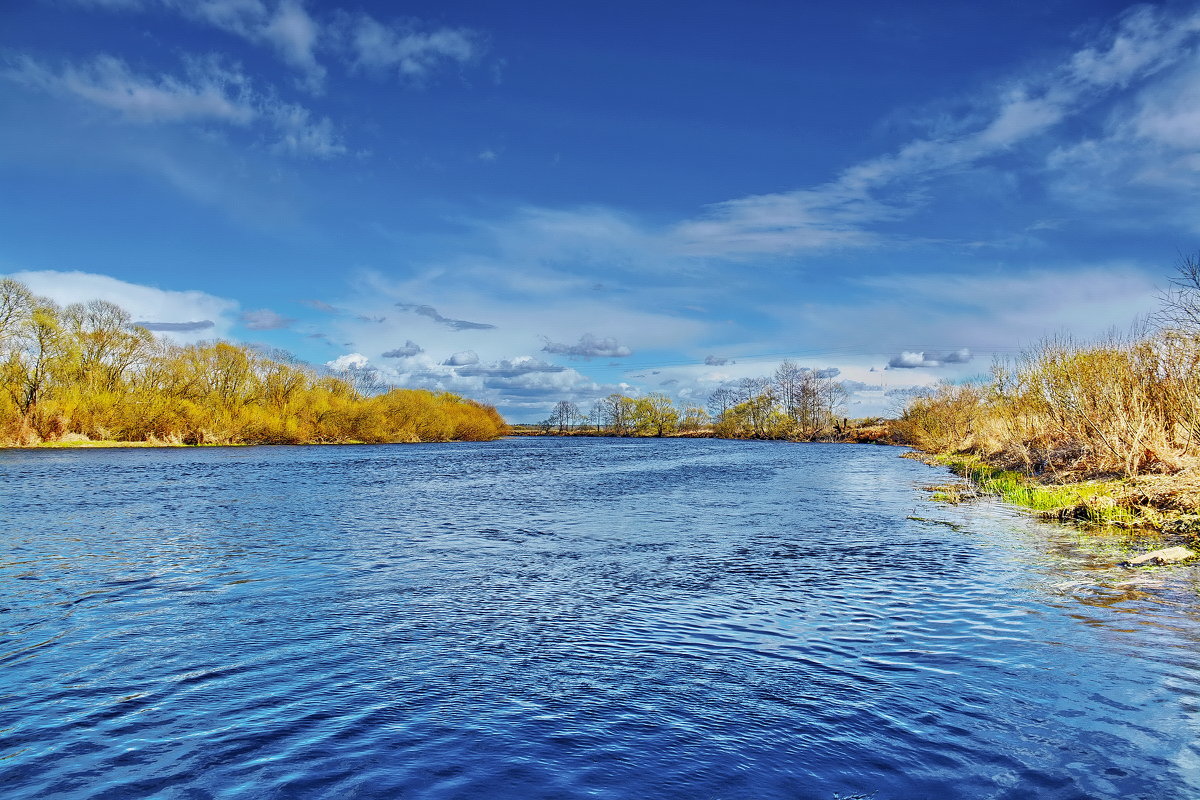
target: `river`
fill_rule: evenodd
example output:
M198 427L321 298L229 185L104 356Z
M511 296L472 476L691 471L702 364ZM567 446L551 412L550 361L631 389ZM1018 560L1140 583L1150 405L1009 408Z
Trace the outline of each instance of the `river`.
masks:
M1179 798L1200 796L1200 569L1184 566L1136 572L1114 566L1121 540L1031 520L998 502L938 505L921 488L948 476L885 447L719 441L526 438L479 444L0 451L0 796L26 798L739 798Z

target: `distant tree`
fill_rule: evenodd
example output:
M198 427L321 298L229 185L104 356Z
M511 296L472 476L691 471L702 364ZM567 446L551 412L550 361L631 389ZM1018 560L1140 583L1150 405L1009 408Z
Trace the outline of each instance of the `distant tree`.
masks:
M707 403L707 409L712 418L720 418L724 413L737 404L737 393L728 387L718 387L709 397Z
M703 428L708 425L711 421L709 414L704 409L697 406L690 406L685 409L682 419L680 421L680 429L684 431L694 432Z
M0 347L7 351L7 344L28 322L35 306L35 297L25 285L7 277L0 280Z
M40 401L49 384L56 361L61 361L63 340L59 309L52 302L38 299L16 334L18 349L11 353L6 366L6 380L13 398L22 414L28 414Z
M797 420L803 380L802 371L795 363L789 360L784 360L776 370L773 377L775 392L781 407L781 411L793 421Z
M623 436L630 433L633 411L633 401L629 398L618 393L613 393L597 401L598 413L593 413L598 425L604 425L613 434Z
M70 337L71 352L75 379L100 389L114 392L123 381L127 372L144 358L153 339L152 334L144 328L132 325L131 315L118 305L104 300L93 300L86 303L71 304L64 309L62 316L65 328Z
M561 399L556 405L551 415L551 418L560 433L565 433L570 431L573 425L580 415L578 408L575 403Z
M633 424L634 428L640 435L663 436L676 430L678 426L679 415L668 396L662 393L652 393L635 400L633 409L634 417Z

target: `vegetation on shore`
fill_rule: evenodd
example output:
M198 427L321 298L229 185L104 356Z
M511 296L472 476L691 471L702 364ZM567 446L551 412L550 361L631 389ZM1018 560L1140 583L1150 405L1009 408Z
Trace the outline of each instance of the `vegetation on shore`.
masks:
M51 443L76 446L98 440L160 444L263 444L416 442L495 439L508 429L495 408L447 393L395 389L370 397L348 376L324 375L286 355L218 341L180 346L156 338L117 305L99 300L60 308L13 279L0 279L0 446L30 446Z
M911 401L894 425L898 439L928 454L989 492L1030 508L1047 517L1156 528L1191 535L1200 534L1200 257L1187 257L1180 266L1174 289L1164 296L1160 312L1135 335L1110 337L1097 343L1081 343L1062 337L1044 341L1010 363L996 363L989 382L945 386Z
M589 413L583 413L573 402L560 401L549 418L521 433L543 433L648 437L676 436L807 441L875 441L884 434L878 420L850 420L842 416L848 393L832 373L802 367L785 360L770 377L746 378L731 386L722 386L711 394L705 407L696 405L678 409L666 394L654 393L635 398L615 393L596 401Z

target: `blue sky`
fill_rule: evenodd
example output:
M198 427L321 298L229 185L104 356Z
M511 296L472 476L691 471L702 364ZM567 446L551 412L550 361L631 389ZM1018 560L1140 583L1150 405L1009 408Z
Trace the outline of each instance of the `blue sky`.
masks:
M496 404L513 421L537 421L561 398L589 404L608 392L668 392L681 404L699 404L722 383L769 373L786 356L807 367L837 369L853 391L851 415L888 412L899 390L988 373L991 361L1055 333L1094 337L1150 311L1177 261L1200 241L1200 4L1087 2L935 3L324 3L283 0L17 0L0 12L0 269L62 303L99 296L122 304L161 335L183 341L224 338L286 349L312 364L376 370L396 385L446 389Z

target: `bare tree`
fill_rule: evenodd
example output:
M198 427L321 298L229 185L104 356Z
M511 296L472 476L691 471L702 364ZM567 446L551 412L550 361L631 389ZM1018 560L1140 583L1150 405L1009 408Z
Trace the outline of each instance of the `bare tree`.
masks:
M710 415L715 419L719 419L724 413L737 404L737 393L730 388L722 386L715 390L709 397L707 403L707 408Z
M802 371L792 360L784 360L775 372L773 377L778 400L782 411L794 423L797 419L799 409L800 391L802 380Z
M1183 255L1177 269L1177 276L1171 280L1172 286L1163 296L1160 317L1165 326L1187 334L1200 336L1200 252L1193 255Z
M572 425L580 416L578 408L572 401L560 400L556 405L552 413L551 418L561 434L570 431Z

